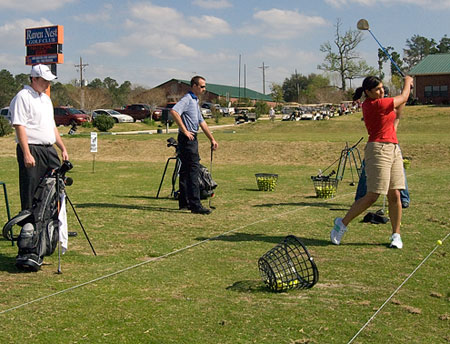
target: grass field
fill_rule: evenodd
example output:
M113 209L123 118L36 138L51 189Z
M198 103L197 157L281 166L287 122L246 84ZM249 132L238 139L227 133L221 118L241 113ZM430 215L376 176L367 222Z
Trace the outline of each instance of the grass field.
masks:
M68 213L70 230L78 231L78 236L69 240L69 250L62 258L62 274L56 274L58 262L57 253L45 258L41 272L20 274L14 266L17 247L4 239L0 240L0 343L348 343L420 263L427 259L355 339L354 343L450 343L449 239L428 256L436 247L436 241L449 234L450 152L450 107L407 107L399 128L399 137L404 155L412 158L411 168L407 170L412 206L405 210L402 222L403 250L388 249L390 225L372 225L359 222L362 217L352 222L339 247L328 241L333 219L344 214L352 203L356 186L350 186L351 171L347 170L334 199L325 200L316 198L310 177L336 160L347 142L352 144L367 136L359 113L323 121L275 122L265 121L214 131L220 146L214 157L212 176L219 185L211 204L217 208L207 217L178 210L177 202L169 198L171 166L159 199L155 198L166 160L175 152L166 146L167 135L100 135L94 166L88 135L63 136L75 168L68 173L75 183L66 189L98 254L94 257L71 209ZM260 278L257 263L259 257L279 243L287 234L295 234L307 246L319 269L319 281L312 289L275 293L267 290ZM13 216L19 211L17 164L13 136L0 139L0 181L6 182ZM279 177L275 192L262 192L257 189L254 173L278 173ZM204 135L199 135L202 163L209 167L209 145ZM0 223L6 222L3 198L0 194ZM382 208L381 197L371 210Z

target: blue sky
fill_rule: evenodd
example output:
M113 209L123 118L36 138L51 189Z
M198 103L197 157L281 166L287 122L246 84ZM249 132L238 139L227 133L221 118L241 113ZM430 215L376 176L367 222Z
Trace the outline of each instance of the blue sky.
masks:
M322 73L317 68L325 56L320 51L320 44L333 40L337 18L341 18L343 31L356 28L357 21L362 18L367 19L374 34L384 46L393 46L397 52L402 53L406 40L416 34L438 41L446 34L450 36L450 0L280 0L276 1L256 0L162 0L142 1L126 0L120 1L74 0L0 0L0 69L6 69L15 74L29 72L29 67L24 65L24 33L26 28L54 25L64 25L65 39L63 48L65 63L58 66L58 76L60 81L65 83L78 78L80 74L74 66L79 63L80 55L88 65L83 73L86 79L111 77L121 83L127 79L135 85L153 87L172 78L189 79L196 73L207 77L207 82L238 86L239 54L242 60L241 75L241 87L244 79L243 70L246 65L246 87L262 92L262 62L266 65L266 94L272 82L280 83L296 71L301 74ZM365 39L358 48L361 57L375 68L378 45L366 31Z

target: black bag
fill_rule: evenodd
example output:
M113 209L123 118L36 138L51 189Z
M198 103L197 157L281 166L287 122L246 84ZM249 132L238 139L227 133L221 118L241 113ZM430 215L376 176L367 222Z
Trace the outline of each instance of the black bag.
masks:
M362 222L370 223L375 224L386 224L388 221L389 223L389 218L383 216L376 213L370 212L368 212L364 217Z
M206 167L200 164L199 182L200 196L201 199L207 199L208 197L212 197L214 194L214 189L218 186L216 182L212 179L212 177L210 173Z
M19 269L33 271L38 271L42 265L44 256L50 256L55 250L59 236L58 204L57 185L57 179L54 170L43 177L37 188L33 200L33 204L31 209L22 211L3 226L3 237L11 238L11 230L14 225L18 225L22 227L19 235L17 239L18 253L16 260L16 265ZM60 175L59 182L59 197L63 196L65 187L64 181L64 177Z

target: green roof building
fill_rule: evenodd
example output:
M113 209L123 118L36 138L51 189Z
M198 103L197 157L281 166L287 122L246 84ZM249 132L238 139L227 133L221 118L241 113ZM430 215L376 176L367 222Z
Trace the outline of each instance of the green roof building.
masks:
M247 88L233 86L229 86L217 84L212 84L207 82L206 92L204 97L204 101L213 102L219 98L227 100L231 102L236 102L240 99L247 98L254 102L259 101L264 101L270 103L269 105L273 102L272 97ZM177 79L172 79L155 87L156 88L160 88L166 91L166 96L169 101L177 101L186 93L190 90L190 81Z
M409 71L409 74L415 78L414 83L414 96L423 104L449 104L450 102L449 94L450 82L450 54L435 54L427 56Z

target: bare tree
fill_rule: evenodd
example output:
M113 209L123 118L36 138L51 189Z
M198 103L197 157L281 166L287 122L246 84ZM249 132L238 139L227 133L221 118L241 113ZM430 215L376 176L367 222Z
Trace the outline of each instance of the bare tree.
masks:
M142 103L149 104L152 109L156 108L158 106L165 106L167 101L165 91L161 89L157 88L150 89L146 89L139 87L133 90L132 90L129 97L132 103Z
M346 80L350 80L362 73L357 68L359 64L355 62L360 58L356 50L357 47L362 40L362 33L359 31L350 29L344 34L341 33L341 28L342 24L340 19L338 18L335 26L336 30L335 33L334 44L337 48L337 52L334 51L330 42L327 42L321 45L320 51L326 54L325 58L325 62L318 66L319 69L329 72L335 72L339 73L341 81L341 88L344 92L346 89Z
M77 108L81 108L80 99L81 98L80 94L83 90L84 94L84 110L91 111L95 109L102 108L107 108L111 107L112 103L111 98L106 89L97 89L85 88L82 90L79 88L68 88L68 94L71 100L71 105Z

